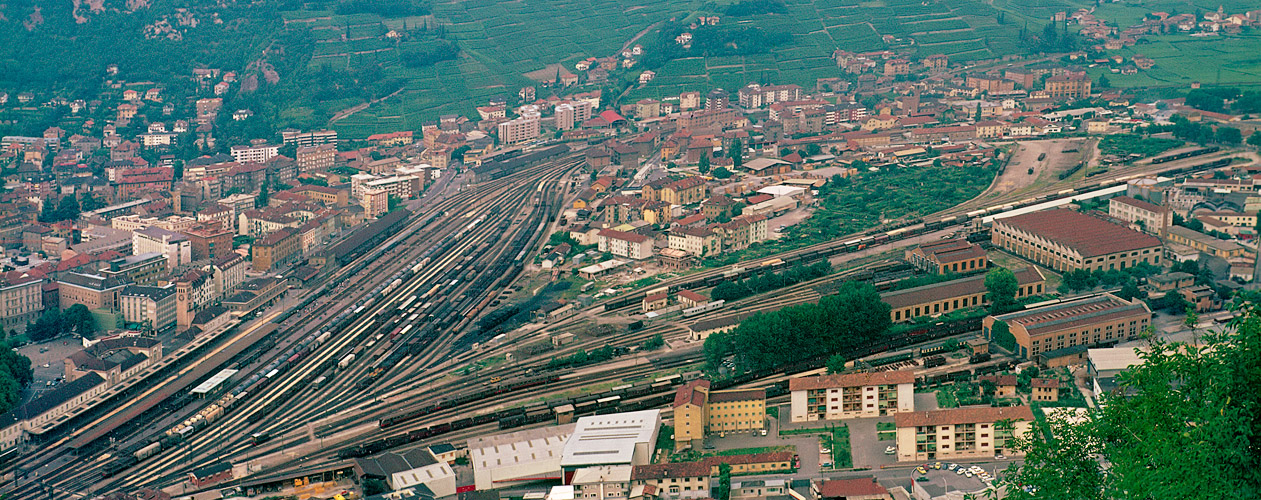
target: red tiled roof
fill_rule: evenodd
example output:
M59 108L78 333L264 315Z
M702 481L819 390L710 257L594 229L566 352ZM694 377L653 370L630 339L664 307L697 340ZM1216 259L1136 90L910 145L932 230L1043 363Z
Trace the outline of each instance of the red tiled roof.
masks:
M835 479L831 480L826 480L821 483L819 489L819 495L823 498L844 498L854 496L863 496L888 495L888 490L879 484L873 476L869 478Z
M1128 196L1118 196L1111 199L1113 201L1133 206L1147 211L1156 212L1163 212L1167 210L1166 208L1141 200L1136 199Z
M996 224L1006 225L1044 238L1061 244L1077 251L1082 257L1087 258L1120 252L1162 246L1161 242L1153 236L1069 209L1053 209L994 220Z
M1017 420L1032 421L1034 417L1029 406L1017 406L1015 407L974 407L904 413L895 413L895 425L899 428L910 427L948 425L971 423L990 423L1002 420Z
M711 393L709 398L710 402L730 402L743 401L760 400L764 401L766 397L766 391L763 387L756 389L746 389L734 390L716 391Z
M695 292L688 290L681 290L676 294L681 298L685 298L692 301L700 303L705 302L707 299L703 296Z
M710 383L708 380L698 379L678 388L674 400L673 407L677 408L689 403L698 406L704 405L704 392L697 389L702 388L708 390Z
M857 387L875 385L913 384L915 379L913 371L907 370L897 370L872 373L860 373L790 378L789 383L789 390L793 391L847 387Z
M654 480L667 478L690 477L708 477L711 472L711 465L704 461L685 462L658 464L640 465L633 467L630 480Z
M1031 381L1031 387L1036 388L1057 388L1060 386L1060 382L1058 379L1046 378L1032 378Z
M1007 374L1003 375L986 375L977 377L977 382L985 381L989 381L1000 387L1007 386L1014 386L1018 384L1018 379L1016 375Z

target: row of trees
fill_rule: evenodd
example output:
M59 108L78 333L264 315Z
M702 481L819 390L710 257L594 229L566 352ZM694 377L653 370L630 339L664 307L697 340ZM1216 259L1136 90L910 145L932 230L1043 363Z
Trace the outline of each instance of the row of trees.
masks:
M753 276L743 280L721 282L711 293L712 300L736 300L757 294L767 292L806 281L826 276L832 272L831 266L826 260L809 266L799 265L778 273L767 273L763 275Z
M76 304L63 311L55 307L48 307L37 320L28 324L26 334L29 339L34 342L39 342L55 338L64 333L75 332L86 338L93 338L100 330L95 318L87 307L82 304Z
M0 414L5 414L14 408L19 402L22 389L31 383L33 377L30 359L16 352L6 343L0 341Z
M870 284L844 281L836 294L823 297L818 303L809 303L791 306L775 311L755 314L741 322L739 326L730 332L713 334L705 340L704 349L708 367L716 371L726 357L734 354L737 364L743 369L756 370L770 368L813 357L834 354L842 354L879 339L891 325L890 308Z

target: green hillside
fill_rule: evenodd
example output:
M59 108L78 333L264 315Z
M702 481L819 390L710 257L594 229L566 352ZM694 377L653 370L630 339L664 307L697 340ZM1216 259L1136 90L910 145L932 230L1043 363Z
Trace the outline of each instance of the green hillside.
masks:
M912 56L947 54L954 63L1027 52L1020 39L1023 28L1037 32L1055 12L1093 7L1093 3L1051 0L746 0L742 2L557 0L418 0L222 3L199 0L155 0L133 12L120 0L106 0L101 11L91 11L85 2L77 12L72 2L44 3L22 0L0 4L0 93L35 92L40 101L55 97L107 100L105 66L117 63L121 80L163 86L184 111L192 98L208 95L190 78L193 67L238 71L250 88L225 95L225 108L251 108L260 119L247 133L290 126L309 128L331 126L351 138L397 129L412 129L447 112L475 116L475 107L496 96L514 98L518 88L552 78L558 64L571 71L579 60L613 55L633 39L648 51L630 71L615 71L605 93L616 96L629 87L627 99L674 96L685 90L734 89L751 82L795 83L811 88L818 77L843 77L829 56L837 49L853 51L892 50ZM1110 77L1115 86L1181 85L1192 80L1238 84L1261 81L1261 64L1255 56L1261 37L1245 34L1213 39L1167 37L1126 50L1155 58L1158 68L1136 75ZM1216 10L1218 4L1162 0L1143 3L1104 3L1095 14L1124 27L1154 9L1179 12ZM0 111L0 132L13 133L66 120L30 109ZM721 24L696 33L715 44L684 53L673 47L673 37L700 15L721 17ZM642 69L654 69L658 77L644 87L630 84ZM1245 9L1246 0L1223 3L1228 12ZM347 110L379 98L364 109Z

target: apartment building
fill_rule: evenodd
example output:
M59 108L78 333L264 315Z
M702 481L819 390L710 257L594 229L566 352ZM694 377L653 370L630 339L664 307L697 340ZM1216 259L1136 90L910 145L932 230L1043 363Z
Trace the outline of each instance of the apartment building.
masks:
M795 85L773 85L763 86L755 82L740 89L737 93L739 105L744 108L758 108L779 102L800 100L802 96L802 87Z
M1054 209L993 220L992 242L997 246L1017 255L1060 272L1082 269L1093 270L1125 269L1143 262L1159 266L1162 247L1159 238L1070 209Z
M305 132L290 129L281 132L283 144L287 145L292 144L302 147L327 144L334 145L338 142L338 135L336 131L330 130L321 130Z
M652 257L653 239L643 235L610 229L603 229L597 234L599 251L608 252L616 256L639 260L647 259Z
M233 242L234 232L224 227L219 222L206 222L197 227L182 232L189 240L191 251L191 259L196 260L213 259L233 251Z
M497 130L500 143L506 145L524 142L538 138L540 134L540 116L536 109L532 111L523 111L522 115L515 119L499 123Z
M1131 227L1147 233L1159 236L1163 236L1167 228L1173 225L1173 212L1167 207L1157 205L1127 196L1118 196L1109 200L1109 207L1108 214L1112 217L1131 223Z
M230 153L234 160L239 163L265 163L278 155L279 146L262 144L255 146L231 146Z
M581 100L577 101L569 101L558 104L555 108L555 117L556 127L561 130L572 130L586 121L592 118L594 108L590 102Z
M882 300L890 306L891 319L895 322L907 321L924 316L935 316L959 310L986 306L990 303L987 290L984 285L985 275L976 275L965 278L883 293ZM1016 298L1020 299L1045 293L1045 276L1035 267L1031 266L1013 271L1018 283Z
M1118 340L1124 341L1138 338L1151 320L1151 311L1142 300L1127 301L1111 294L1106 294L995 316L987 316L983 322L983 334L992 342L1003 342L994 336L993 327L996 322L1005 322L1015 340L1017 355L1026 359L1031 359L1040 353L1076 346L1093 346Z
M1007 445L1011 440L1028 432L1034 419L1031 408L1027 406L1011 407L974 407L903 413L895 414L897 456L900 462L987 458L999 454L1013 455L1019 453Z
M19 271L0 274L0 322L6 330L23 329L28 323L37 319L44 309L42 286L46 280L27 275Z
M133 233L132 245L134 254L139 255L147 253L160 253L166 257L168 270L192 262L191 242L188 237L183 234L154 227L149 227Z
M286 227L273 232L256 241L251 248L253 269L257 271L268 271L288 263L301 255L300 239L296 229Z
M675 450L680 451L689 447L694 448L701 443L707 433L761 430L765 428L766 412L765 402L766 396L765 389L749 389L710 391L710 382L706 380L695 380L677 389L674 401L675 435Z
M120 294L121 309L124 320L130 327L149 331L162 332L175 326L177 322L176 305L176 287L172 283L162 287L134 285L125 287Z
M332 144L324 144L312 146L304 146L296 148L295 157L300 172L305 172L315 170L325 170L335 165L337 153L336 146Z
M676 205L691 205L705 200L707 191L704 179L695 175L679 179L661 179L644 185L640 195L645 199L653 201L661 201Z
M905 257L907 261L917 268L926 272L937 274L956 273L969 273L987 269L986 251L978 245L961 238L953 238L922 244L906 252Z
M801 422L872 417L914 411L914 374L910 369L884 372L843 374L793 378L788 381L791 400L791 418L793 422Z
M670 230L667 236L669 248L684 251L693 256L702 257L716 255L722 252L722 239L720 234L708 227L677 227Z
M665 463L633 466L631 477L632 488L651 487L656 490L658 497L669 499L699 499L710 498L710 476L711 468L709 464L703 461L687 462Z
M1061 74L1049 78L1046 82L1045 89L1050 98L1060 100L1083 99L1090 95L1092 82L1089 78L1083 75L1072 76Z

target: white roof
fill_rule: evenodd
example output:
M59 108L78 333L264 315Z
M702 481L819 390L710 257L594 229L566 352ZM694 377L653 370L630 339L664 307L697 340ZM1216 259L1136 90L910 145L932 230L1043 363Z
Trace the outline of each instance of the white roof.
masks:
M576 498L575 487L572 485L562 485L558 486L553 486L545 498L548 500L573 500Z
M575 423L473 438L468 441L468 453L478 488L491 488L497 482L511 481L526 478L537 478L560 474L560 460L565 443L575 428Z
M197 386L192 391L193 394L204 394L213 390L219 385L238 372L238 370L232 369L224 369L211 377Z
M1117 347L1113 348L1100 348L1088 350L1088 357L1089 361L1094 367L1097 372L1117 370L1123 370L1131 366L1137 366L1143 364L1144 360L1135 352L1135 348L1131 347Z
M626 483L630 481L631 477L632 466L628 464L627 465L601 466L588 467L576 470L570 482L574 485L578 485L611 482L621 482Z
M771 195L777 197L797 195L804 192L806 188L782 185L775 185L771 186L767 186L757 190L758 193Z
M786 161L772 158L757 158L749 161L744 164L744 168L751 170L761 170L774 165L783 165L790 164Z
M660 410L649 410L583 417L578 420L576 428L565 445L561 461L562 467L608 464L631 464L637 444L647 443L649 447L654 445L655 435L660 425Z
M581 273L593 273L591 274L599 273L625 265L629 263L629 261L621 259L611 259L606 261L584 267L578 270Z

